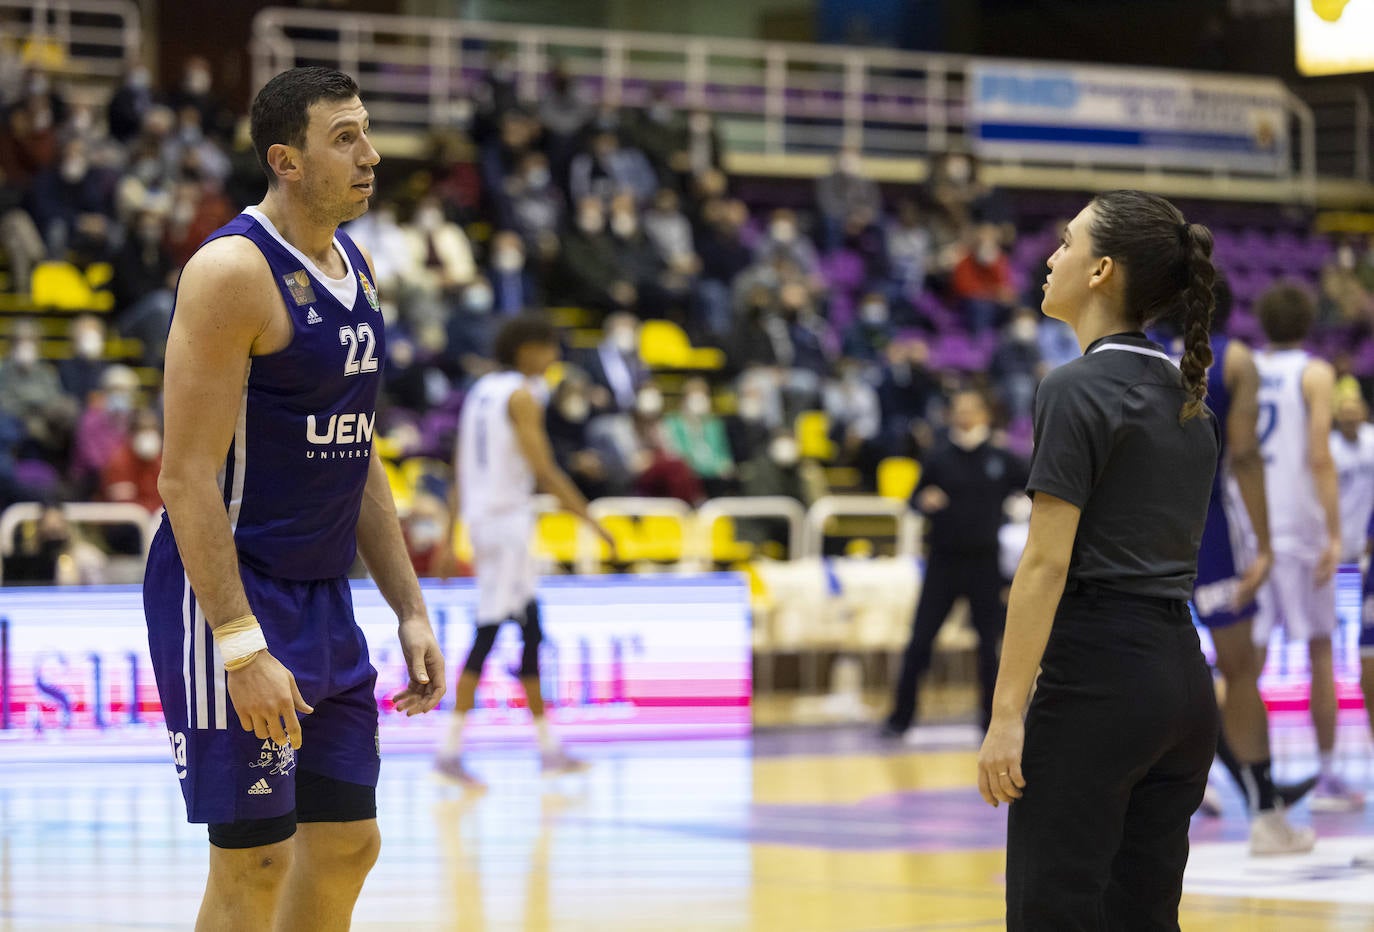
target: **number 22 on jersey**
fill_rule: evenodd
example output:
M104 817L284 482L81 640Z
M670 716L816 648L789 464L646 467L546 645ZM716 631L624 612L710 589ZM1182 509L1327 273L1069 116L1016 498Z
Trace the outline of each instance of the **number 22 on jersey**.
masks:
M378 370L379 363L375 357L376 347L376 337L369 323L361 323L354 327L341 327L339 331L340 344L348 348L344 371L344 376L352 376L360 373L370 373ZM363 353L359 360L360 348Z

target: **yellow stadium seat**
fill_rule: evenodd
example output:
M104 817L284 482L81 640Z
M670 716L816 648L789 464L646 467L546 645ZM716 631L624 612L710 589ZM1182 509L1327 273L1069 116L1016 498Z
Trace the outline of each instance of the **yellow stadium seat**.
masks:
M545 379L546 383L550 389L556 388L566 376L566 364L562 362L554 362L545 372Z
M639 530L633 518L623 515L609 515L599 521L614 541L616 549L615 554L618 562L633 562L649 559L645 554ZM610 552L605 543L598 541L599 559L606 560L610 558Z
M557 327L568 329L591 326L595 319L594 315L586 309L573 307L552 307L547 310L550 317Z
M663 320L647 320L640 327L640 354L644 363L651 368L701 370L715 370L723 368L726 356L721 350L713 348L694 348L684 330L674 322Z
M889 457L880 461L877 470L877 479L878 493L882 497L905 502L909 500L920 478L921 466L917 461L907 457Z
M735 520L726 515L714 520L711 531L711 560L716 563L733 564L748 560L753 554L754 548L751 543L737 540Z
M459 560L470 565L472 564L473 552L470 536L465 525L459 522L454 525L454 534L452 544L455 553Z
M640 518L638 531L641 550L641 558L658 562L677 562L682 559L684 547L684 531L681 519L668 515L646 515Z
M823 411L816 410L800 412L795 420L794 429L801 456L826 462L833 458L834 446L829 436L830 426L828 415Z
M114 305L114 296L110 292L97 292L79 269L69 263L49 261L38 264L33 270L30 287L30 293L33 304L40 308L64 311L109 311Z
M535 550L540 554L563 564L572 564L576 557L578 518L567 512L551 512L539 515L537 526Z

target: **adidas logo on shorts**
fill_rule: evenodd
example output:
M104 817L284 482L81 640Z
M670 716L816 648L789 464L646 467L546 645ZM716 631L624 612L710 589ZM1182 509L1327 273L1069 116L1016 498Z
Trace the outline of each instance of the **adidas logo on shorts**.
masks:
M259 779L256 783L249 788L247 792L251 795L270 795L273 791L271 787L265 779Z
M309 308L307 319L307 324L317 324L322 322L322 317L317 312L313 306Z

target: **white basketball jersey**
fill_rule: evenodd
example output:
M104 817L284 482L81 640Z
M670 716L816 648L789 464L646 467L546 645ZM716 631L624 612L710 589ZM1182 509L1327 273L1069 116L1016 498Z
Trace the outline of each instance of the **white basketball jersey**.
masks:
M531 468L519 448L509 412L509 399L520 388L533 388L520 372L504 371L482 376L472 387L462 407L457 443L458 475L461 509L464 522L470 525L474 520L532 510L535 481Z
M1367 423L1360 426L1356 440L1351 443L1340 431L1332 430L1330 447L1338 477L1341 526L1343 546L1342 560L1346 562L1359 562L1364 550L1367 529L1374 506L1374 425Z
M1315 561L1324 549L1326 540L1325 517L1317 497L1309 463L1308 436L1308 413L1302 389L1302 378L1311 357L1301 349L1260 352L1255 361L1260 375L1258 433L1264 464L1272 545L1275 552Z

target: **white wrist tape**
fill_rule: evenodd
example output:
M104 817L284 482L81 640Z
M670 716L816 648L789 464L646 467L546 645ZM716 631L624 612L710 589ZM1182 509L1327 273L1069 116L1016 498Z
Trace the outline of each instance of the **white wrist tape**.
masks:
M225 668L232 670L268 647L261 628L254 616L247 615L218 626L211 632L223 658Z

